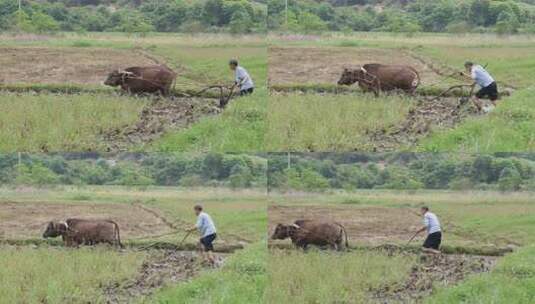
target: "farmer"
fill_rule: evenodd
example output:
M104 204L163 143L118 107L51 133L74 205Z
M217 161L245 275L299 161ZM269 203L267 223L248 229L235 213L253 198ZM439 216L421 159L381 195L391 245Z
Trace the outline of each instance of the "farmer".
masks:
M197 221L196 225L186 230L188 232L192 232L198 230L201 235L200 242L204 248L203 257L205 261L212 265L216 264L215 263L215 259L213 253L213 242L217 237L216 233L216 229L214 223L209 214L203 212L203 207L200 205L194 205L194 211L197 216Z
M475 95L473 102L480 111L483 107L482 102L479 100L488 97L492 103L493 106L496 106L496 101L498 98L498 92L497 85L495 81L491 75L480 65L476 65L468 60L464 65L467 73L460 73L464 76L472 78L477 85L481 88Z
M232 58L229 62L229 66L231 70L235 72L235 84L239 87L240 91L240 96L248 95L253 93L254 89L254 84L250 76L246 70L241 66L239 66L238 61Z
M428 253L436 254L440 254L439 248L441 243L442 237L440 223L437 217L434 213L430 212L428 207L424 206L420 208L420 213L424 218L424 226L416 232L414 236L418 235L422 232L427 231L427 236L423 244L422 251Z

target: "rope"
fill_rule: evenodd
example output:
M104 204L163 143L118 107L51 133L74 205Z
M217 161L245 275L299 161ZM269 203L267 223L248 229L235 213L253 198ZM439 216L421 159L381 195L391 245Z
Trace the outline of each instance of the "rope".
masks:
M464 84L460 85L456 85L452 86L444 91L438 95L430 99L424 97L420 100L427 102L431 102L437 100L441 98L446 94L451 91L455 89L461 88L461 89L465 87L469 87L471 88L470 93L468 97L472 97L475 86L475 84L467 85Z
M205 88L192 95L193 96L199 96L206 91L211 89L218 88L220 92L220 107L222 108L226 106L231 98L233 97L234 93L234 91L237 86L235 83L232 87L229 87L221 85L212 85ZM228 96L225 96L224 92L224 89L230 90Z

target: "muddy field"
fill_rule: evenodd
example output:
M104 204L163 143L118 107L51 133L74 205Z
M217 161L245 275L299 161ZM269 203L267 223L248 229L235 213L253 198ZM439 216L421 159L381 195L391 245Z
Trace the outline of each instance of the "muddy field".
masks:
M496 264L498 257L492 256L464 255L458 254L443 254L439 255L420 255L417 259L416 263L412 268L408 277L404 282L400 282L393 285L384 286L370 291L370 297L373 303L421 303L422 299L431 294L433 290L439 287L451 286L463 280L469 275L487 272L491 270ZM394 250L391 248L386 250L390 254L396 254L409 255L414 253Z
M275 227L278 223L289 224L298 219L305 219L328 220L338 222L344 226L348 234L350 245L357 243L369 245L377 245L394 242L407 241L417 229L421 227L421 219L408 209L373 207L361 208L357 208L346 206L331 206L327 207L319 206L271 206L268 208L269 234L273 233ZM290 242L288 239L280 242Z
M63 220L70 217L101 219L111 219L117 222L121 230L121 238L124 240L135 238L141 238L164 234L174 231L172 226L162 217L158 215L155 211L147 209L136 204L131 205L127 204L94 204L90 203L76 204L56 204L47 202L37 203L0 202L0 230L2 233L1 237L7 239L36 239L41 238L43 232L48 222L54 220Z
M130 303L135 299L142 297L151 295L157 289L169 284L187 281L197 275L199 272L208 267L220 267L223 263L225 255L216 253L217 265L213 266L202 265L198 252L186 251L159 250L148 251L148 257L142 265L136 277L124 282L115 282L104 287L103 292L106 299L106 303L112 304L121 303Z
M167 131L172 130L183 129L188 127L203 117L220 114L221 110L218 106L220 102L216 99L200 98L182 98L169 101L157 100L146 106L141 113L138 121L132 125L127 125L111 130L104 131L101 135L105 144L105 150L109 152L126 151L133 146L146 145L159 137Z
M443 129L451 129L468 117L482 114L476 108L469 100L452 97L431 101L421 100L415 107L411 109L405 119L398 124L390 126L384 129L376 130L370 130L367 134L375 152L393 151L401 148L412 147L417 144L420 139L425 137L433 131L437 131Z
M44 83L99 84L104 81L110 71L134 65L148 65L155 64L154 60L136 51L92 48L63 48L41 47L0 47L0 67L0 83Z
M268 80L271 85L314 83L326 83L335 84L339 79L344 68L349 68L367 63L400 64L413 66L420 74L421 80L423 85L427 85L434 84L442 78L434 69L422 61L402 51L394 49L378 49L335 47L270 47L269 52L269 63Z

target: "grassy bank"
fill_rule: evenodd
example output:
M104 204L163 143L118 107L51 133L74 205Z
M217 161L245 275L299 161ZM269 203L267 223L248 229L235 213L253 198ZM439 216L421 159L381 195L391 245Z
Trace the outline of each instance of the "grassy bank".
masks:
M265 138L266 150L271 151L347 151L357 149L361 151L370 150L370 143L367 131L380 130L403 119L414 102L406 97L396 96L383 97L380 102L371 94L332 95L296 94L271 95L268 107L268 127Z
M103 131L134 123L137 119L144 105L148 103L148 99L94 94L77 94L73 95L47 94L36 95L28 93L19 94L11 93L5 93L1 95L0 102L4 110L0 113L0 150L5 151L72 151L97 150L102 148L102 143L99 138L99 134Z
M369 295L367 294L369 290L389 285L403 280L408 274L415 259L407 256L396 256L390 257L383 253L373 252L330 253L314 251L306 253L299 251L271 251L269 257L269 283L267 291L268 303L368 303Z
M0 285L0 303L105 303L104 299L99 296L101 292L99 285L105 285L111 282L125 280L135 275L143 260L143 253L122 253L104 248L87 248L72 250L44 247L34 249L30 247L22 247L0 246L0 277L3 281Z

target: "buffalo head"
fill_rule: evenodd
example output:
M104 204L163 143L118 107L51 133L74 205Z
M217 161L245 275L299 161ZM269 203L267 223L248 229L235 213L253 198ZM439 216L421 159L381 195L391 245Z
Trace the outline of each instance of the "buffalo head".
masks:
M338 85L349 85L353 84L357 82L364 77L365 71L362 67L359 69L349 69L345 68L338 82Z
M134 74L132 72L117 70L115 70L110 73L109 73L107 78L104 83L105 85L112 86L118 86L124 84L126 78Z
M285 239L294 235L297 230L301 228L300 227L294 224L295 225L288 225L278 224L272 236L271 235L271 239L281 239L279 240Z
M46 230L43 234L43 238L47 238L51 237L54 238L63 235L67 232L67 225L66 223L54 222L51 221L47 226Z

